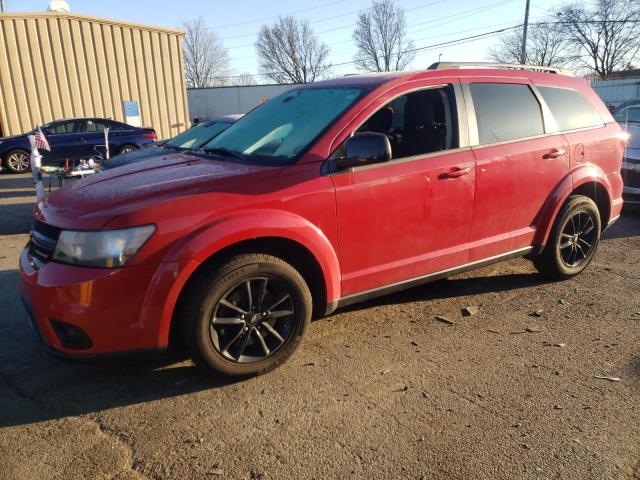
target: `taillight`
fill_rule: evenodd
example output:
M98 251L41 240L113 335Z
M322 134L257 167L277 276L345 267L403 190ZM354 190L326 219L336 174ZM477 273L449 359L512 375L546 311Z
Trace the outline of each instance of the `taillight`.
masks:
M622 130L619 133L618 131L617 137L621 140L626 143L631 138L631 134L629 132Z
M157 140L157 136L155 132L150 132L148 133L143 133L143 137L156 141Z

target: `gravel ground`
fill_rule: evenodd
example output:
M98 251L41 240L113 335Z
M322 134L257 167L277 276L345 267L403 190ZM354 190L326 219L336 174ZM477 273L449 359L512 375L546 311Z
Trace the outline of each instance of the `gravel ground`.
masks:
M0 467L0 479L83 479L300 478L515 479L640 479L640 214L629 212L608 233L592 266L576 280L547 283L526 260L511 261L349 308L311 324L307 339L291 361L268 375L232 384L202 375L186 360L164 358L134 359L97 363L67 363L51 357L42 350L28 326L16 287L18 256L28 237L30 211L34 200L29 176L1 175L0 180ZM461 316L462 307L481 304L478 314ZM434 319L440 314L456 322L453 326ZM601 380L595 376L618 377L620 381Z

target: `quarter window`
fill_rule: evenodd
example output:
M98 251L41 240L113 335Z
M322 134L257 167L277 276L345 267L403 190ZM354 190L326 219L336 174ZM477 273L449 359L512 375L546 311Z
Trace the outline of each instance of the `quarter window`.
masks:
M585 97L575 90L560 88L539 86L538 90L544 99L552 113L560 130L563 131L598 126L603 125L603 120L590 102Z
M54 125L45 130L48 130L48 134L58 134L75 133L77 130L77 123L79 122L73 121L68 122L62 122Z
M470 85L470 89L476 116L480 144L488 144L540 135L544 133L543 117L540 105L528 85L508 84L475 83Z

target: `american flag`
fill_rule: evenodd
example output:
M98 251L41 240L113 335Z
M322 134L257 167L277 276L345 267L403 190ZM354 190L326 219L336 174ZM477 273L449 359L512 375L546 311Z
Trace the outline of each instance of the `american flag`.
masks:
M47 140L40 127L37 127L34 137L35 139L35 146L38 150L42 150L51 151L50 145L49 144Z

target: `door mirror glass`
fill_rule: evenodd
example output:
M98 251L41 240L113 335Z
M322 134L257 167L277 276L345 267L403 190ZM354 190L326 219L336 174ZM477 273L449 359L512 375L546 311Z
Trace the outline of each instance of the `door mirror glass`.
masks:
M344 169L389 161L392 157L391 145L387 136L380 133L364 132L362 133L357 133L352 137L347 140L345 148L345 156L336 160L336 164L339 169Z

